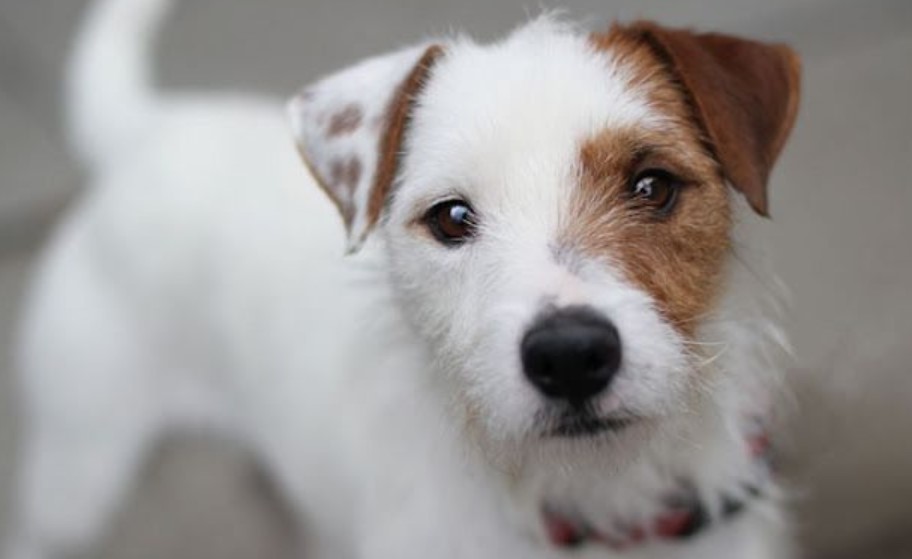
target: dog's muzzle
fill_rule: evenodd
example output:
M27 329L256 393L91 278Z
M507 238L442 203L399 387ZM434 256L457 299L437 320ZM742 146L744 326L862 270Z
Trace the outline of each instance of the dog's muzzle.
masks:
M526 377L540 392L549 398L566 401L575 406L580 406L606 389L620 367L622 352L621 341L616 327L605 317L590 307L582 306L568 306L547 313L539 317L526 332L521 343L521 358Z

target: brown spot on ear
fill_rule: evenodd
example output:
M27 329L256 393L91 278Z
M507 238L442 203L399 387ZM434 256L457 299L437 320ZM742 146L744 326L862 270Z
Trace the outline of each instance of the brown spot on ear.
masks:
M331 116L326 131L327 136L331 138L352 133L360 126L363 118L363 110L356 104L353 103L346 106L342 109Z
M762 215L768 214L767 183L772 166L782 149L796 119L800 84L800 62L798 56L786 45L770 44L715 33L699 34L688 30L670 29L648 22L638 22L626 27L615 27L612 34L623 34L650 47L683 88L694 108L695 117L705 131L729 181L743 193L755 211Z
M649 126L606 129L585 141L581 147L579 167L580 184L571 202L571 215L562 231L561 242L620 268L627 278L652 296L662 314L684 335L692 336L701 318L710 310L720 291L730 247L731 215L727 189L715 158L708 149L687 97L661 60L648 45L614 30L608 34L592 36L594 47L605 51L624 67L632 88L642 95L658 118ZM684 183L673 211L665 217L631 202L629 194L632 181L642 171L657 168L670 172Z
M330 170L330 185L337 189L341 186L345 188L348 198L352 198L361 175L361 165L360 160L353 156L346 160L335 160L331 163Z
M381 139L378 165L367 206L367 224L369 228L375 225L380 215L398 169L401 155L400 151L410 119L415 100L436 60L445 53L440 45L432 45L427 49L409 74L396 91L386 112L385 132Z
M297 150L301 159L308 171L319 187L327 196L336 207L343 219L343 222L347 228L351 227L354 217L354 207L351 199L344 200L339 196L335 190L336 186L328 184L322 177L322 175L316 171L303 147L298 143Z
M328 197L337 208L347 229L352 226L355 214L355 196L357 185L360 179L363 168L361 161L354 155L345 160L335 159L330 164L329 174L324 181L320 173L315 172L310 161L302 147L298 144L298 150L302 160L319 187L326 193Z

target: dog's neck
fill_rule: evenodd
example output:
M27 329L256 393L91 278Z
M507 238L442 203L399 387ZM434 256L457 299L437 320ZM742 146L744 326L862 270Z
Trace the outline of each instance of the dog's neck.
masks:
M775 495L775 486L769 471L767 436L763 419L752 409L735 416L726 410L710 406L704 414L650 425L631 426L629 430L586 445L585 440L555 441L520 468L504 477L511 515L527 530L558 545L573 545L586 538L613 545L642 537L651 530L661 531L660 523L672 520L666 536L688 535L697 528L726 518L746 505Z
M579 511L579 507L560 498L545 498L541 512L543 529L551 544L557 547L568 548L591 544L598 544L618 551L638 546L652 540L674 541L687 539L734 518L772 496L775 491L771 473L769 436L764 422L760 419L747 421L741 453L751 458L750 463L741 465L743 472L721 472L717 480L694 474L697 470L675 476L671 481L663 481L661 476L643 485L643 493L638 500L640 507L634 505L627 510L608 512L596 511L593 518Z

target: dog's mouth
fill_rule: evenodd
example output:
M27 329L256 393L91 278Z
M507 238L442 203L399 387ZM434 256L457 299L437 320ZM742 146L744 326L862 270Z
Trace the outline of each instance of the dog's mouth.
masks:
M552 420L549 427L546 431L546 436L561 438L577 438L590 437L604 433L614 433L619 432L634 424L638 418L629 414L618 414L610 416L600 417L588 411L583 411L564 414Z

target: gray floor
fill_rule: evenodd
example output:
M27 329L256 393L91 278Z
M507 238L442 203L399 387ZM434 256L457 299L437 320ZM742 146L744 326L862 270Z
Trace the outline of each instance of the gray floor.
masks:
M793 139L774 177L771 257L793 294L789 328L797 351L792 383L796 392L795 450L785 470L797 488L798 532L819 557L911 557L912 547L902 547L912 528L912 330L912 220L912 187L909 170L912 152L912 1L780 0L761 2L746 0L583 0L564 3L574 17L590 17L593 25L615 18L643 17L788 41L804 55L805 85L802 112ZM160 79L167 87L216 87L286 93L317 75L363 56L437 32L459 27L483 38L495 36L537 10L538 1L348 0L321 3L284 0L184 0L164 34ZM79 188L80 176L60 136L59 78L71 33L84 1L0 0L0 459L0 512L11 487L15 456L15 400L8 363L12 327L34 251L60 209ZM290 556L290 539L280 511L242 453L210 441L186 440L169 444L151 464L138 494L118 521L98 557L278 558Z

